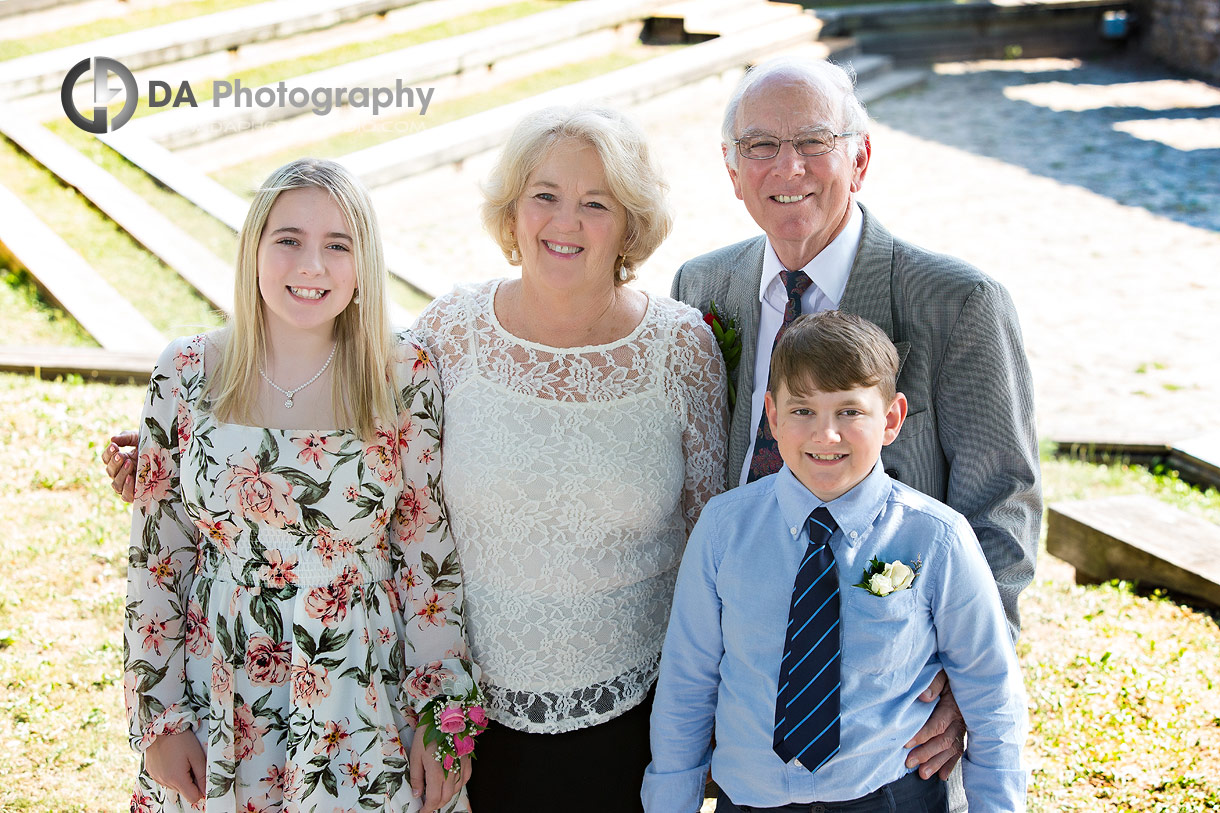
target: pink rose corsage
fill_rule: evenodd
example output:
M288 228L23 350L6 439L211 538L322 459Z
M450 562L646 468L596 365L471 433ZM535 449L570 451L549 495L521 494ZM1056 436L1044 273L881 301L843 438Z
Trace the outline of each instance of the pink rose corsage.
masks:
M467 662L446 661L429 664L421 668L408 684L408 694L418 715L418 725L424 733L424 744L436 744L435 759L441 763L446 778L460 770L460 757L473 756L475 738L485 730L489 721L482 704L482 697L477 684L477 667ZM423 691L438 692L429 699L423 696Z

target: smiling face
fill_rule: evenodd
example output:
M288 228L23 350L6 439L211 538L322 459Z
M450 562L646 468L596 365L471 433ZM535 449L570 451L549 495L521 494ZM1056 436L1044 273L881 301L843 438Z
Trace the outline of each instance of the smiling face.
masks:
M602 163L595 149L583 141L565 140L555 144L538 167L530 176L516 206L516 223L514 231L521 255L523 279L562 290L614 285L615 262L622 250L626 226L626 211L609 192Z
M281 192L271 207L259 241L257 253L258 280L264 313L269 329L285 328L332 333L334 320L351 301L356 286L356 273L353 239L342 212L326 190L315 188L300 188Z
M881 448L896 439L907 411L906 397L899 392L889 404L885 403L878 386L860 387L844 391L823 392L815 389L804 395L792 394L784 383L780 383L774 392L766 392L765 405L770 427L783 461L802 484L821 500L828 502L844 494L864 479L880 456Z
M754 220L767 234L781 262L790 270L802 268L837 236L847 222L854 193L859 190L867 170L871 148L866 138L863 151L849 153L850 141L838 138L833 151L814 157L800 156L789 142L782 144L779 154L772 159L752 160L737 155L735 167L727 167L738 198L742 200ZM780 74L764 79L743 98L737 116L736 138L748 135L768 135L786 140L817 128L828 128L837 133L844 129L821 94L804 81ZM725 150L736 150L731 143Z

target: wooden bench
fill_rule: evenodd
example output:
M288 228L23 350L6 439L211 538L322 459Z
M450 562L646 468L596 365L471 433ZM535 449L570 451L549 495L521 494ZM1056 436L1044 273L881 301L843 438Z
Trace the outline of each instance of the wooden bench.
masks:
M1149 496L1135 495L1056 503L1048 509L1047 552L1075 566L1077 583L1094 583L1115 579L1136 581L1145 586L1166 588L1214 606L1220 606L1220 527Z
M45 293L72 316L105 350L141 354L157 354L166 343L165 338L113 287L99 276L93 268L35 215L18 197L0 185L0 248L10 255L15 263L27 269Z
M1171 451L1169 465L1180 472L1181 477L1189 482L1220 490L1220 433L1213 433L1177 443Z
M1062 439L1054 441L1057 455L1095 461L1115 458L1150 467L1160 464L1177 471L1183 480L1201 487L1220 489L1220 432L1176 442L1122 441L1087 439Z

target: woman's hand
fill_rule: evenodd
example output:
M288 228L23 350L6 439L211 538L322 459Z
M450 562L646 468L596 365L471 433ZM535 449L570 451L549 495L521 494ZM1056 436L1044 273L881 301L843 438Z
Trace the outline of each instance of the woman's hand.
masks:
M112 486L118 495L127 503L131 503L134 498L135 468L135 448L138 442L138 432L133 430L119 433L111 437L111 442L102 452L102 460L106 467L107 474L112 480ZM129 452L122 451L129 447L134 450Z
M195 804L204 798L206 791L206 755L194 733L189 730L176 734L161 735L146 749L144 757L145 768L150 777L163 786L179 793L188 803Z
M435 759L436 744L424 745L424 734L421 727L417 726L409 756L410 780L413 795L422 799L421 813L428 813L439 810L453 798L465 784L470 776L471 761L468 756L459 758L459 770L446 779L441 763Z

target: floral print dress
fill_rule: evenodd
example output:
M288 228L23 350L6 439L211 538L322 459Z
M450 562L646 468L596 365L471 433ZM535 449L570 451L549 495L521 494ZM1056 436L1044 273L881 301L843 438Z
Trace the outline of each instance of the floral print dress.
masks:
M202 403L204 336L175 340L162 355L151 379L142 417L125 615L125 686L131 744L141 753L159 736L193 729L207 755L206 800L195 809L227 813L261 811L416 811L420 805L410 792L407 759L415 719L411 706L443 693L459 695L479 676L467 659L460 571L440 492L440 392L435 367L424 349L405 333L398 337L394 367L404 406L395 426L379 425L375 442L365 442L352 430L280 430L219 422ZM159 786L141 767L131 811L181 811L190 807L177 793ZM464 793L446 809L465 809Z

